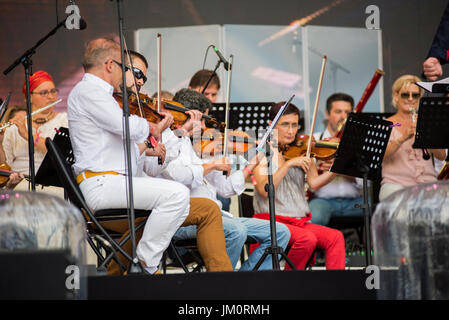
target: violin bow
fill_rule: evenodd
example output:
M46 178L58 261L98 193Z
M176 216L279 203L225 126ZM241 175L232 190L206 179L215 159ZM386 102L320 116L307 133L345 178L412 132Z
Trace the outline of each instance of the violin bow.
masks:
M316 122L317 111L321 92L323 78L324 76L325 67L327 59L327 56L324 56L322 62L321 71L317 91L314 109L311 128L307 147L306 157L310 157L311 150L311 146L315 124Z
M157 95L158 99L157 108L158 113L160 113L161 109L161 35L159 32L157 35L157 62L158 68L157 72L158 72L157 78L158 76L157 87Z
M227 82L226 106L225 109L225 123L223 149L223 157L226 157L227 155L228 138L229 134L229 123L230 101L231 79L232 74L233 56L231 53L229 60L229 68Z

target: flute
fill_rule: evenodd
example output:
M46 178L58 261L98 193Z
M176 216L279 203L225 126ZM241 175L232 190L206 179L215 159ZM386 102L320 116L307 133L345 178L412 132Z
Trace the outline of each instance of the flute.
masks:
M62 101L62 99L60 99L56 101L35 111L31 113L31 117L32 116L36 114L52 107L58 103ZM1 126L0 127L0 131L13 125L13 123L9 122L8 122ZM28 116L25 116L25 120L27 117Z

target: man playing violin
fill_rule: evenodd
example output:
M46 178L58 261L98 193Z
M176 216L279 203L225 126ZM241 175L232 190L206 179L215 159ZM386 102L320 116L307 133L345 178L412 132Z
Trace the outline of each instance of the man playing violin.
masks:
M312 214L312 223L327 226L332 216L363 216L363 209L355 208L354 206L363 202L362 195L362 180L347 176L338 175L332 181L321 188L315 191L312 198L309 202L309 207ZM325 114L327 122L327 126L325 131L321 133L314 133L315 140L324 140L330 138L335 137L339 129L339 127L353 109L354 105L354 101L352 97L344 93L336 93L328 97L326 104L326 110ZM325 171L329 170L331 163L326 163L321 161L317 161L318 169Z
M197 229L197 242L199 251L205 263L207 271L232 271L232 267L226 252L220 209L213 201L202 198L190 198L190 202L188 214L182 226L196 225ZM148 67L147 61L143 55L134 51L129 51L130 55L130 61L127 55L124 61L128 61L126 75L128 91L138 93L147 80L146 75ZM174 134L170 128L166 128L162 134L158 134L166 147L167 153L163 153L164 161L163 166L155 165L153 157L146 157L142 162L141 166L142 170L150 175L155 176L177 155L178 138ZM186 132L190 130L194 122L201 118L201 114L197 111L186 111L190 118L183 126L179 128L178 132ZM108 268L108 274L114 274L118 272L118 264L112 262ZM131 251L131 244L129 241L124 247L125 250ZM136 232L137 239L143 236L141 232ZM162 103L161 108L162 115L166 112ZM170 182L164 179L158 179L164 181ZM163 145L159 142L158 147Z

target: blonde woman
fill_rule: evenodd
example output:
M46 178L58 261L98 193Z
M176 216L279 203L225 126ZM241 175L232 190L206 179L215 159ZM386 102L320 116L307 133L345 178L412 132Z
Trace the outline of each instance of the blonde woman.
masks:
M421 81L417 76L411 75L403 75L394 82L392 89L392 104L398 110L395 114L387 119L398 125L393 128L383 161L382 170L382 179L379 200L381 201L396 191L406 187L422 183L432 182L437 180L435 169L431 160L423 160L423 149L416 149L412 148L416 129L416 112L418 108L420 99L423 94L423 90L414 83ZM437 159L442 160L445 158L445 149L431 149L427 151Z

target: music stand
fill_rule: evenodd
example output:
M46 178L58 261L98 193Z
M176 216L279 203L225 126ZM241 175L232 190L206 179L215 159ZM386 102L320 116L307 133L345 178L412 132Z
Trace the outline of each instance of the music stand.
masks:
M423 97L420 102L416 130L415 141L412 148L449 149L449 97Z
M381 170L383 159L390 136L392 128L392 122L367 116L362 113L350 113L347 119L341 140L337 149L335 159L330 171L339 174L355 177L363 178L363 195L364 203L360 206L364 212L364 219L366 250L366 262L367 266L371 265L371 246L370 225L371 209L368 199L368 180L375 180Z
M36 183L41 185L46 186L64 187L60 180L57 172L54 168L54 165L49 153L46 154L36 174ZM59 148L66 161L71 165L74 163L74 157L68 128L60 127L57 132L53 139L55 143ZM65 192L63 196L67 199Z

